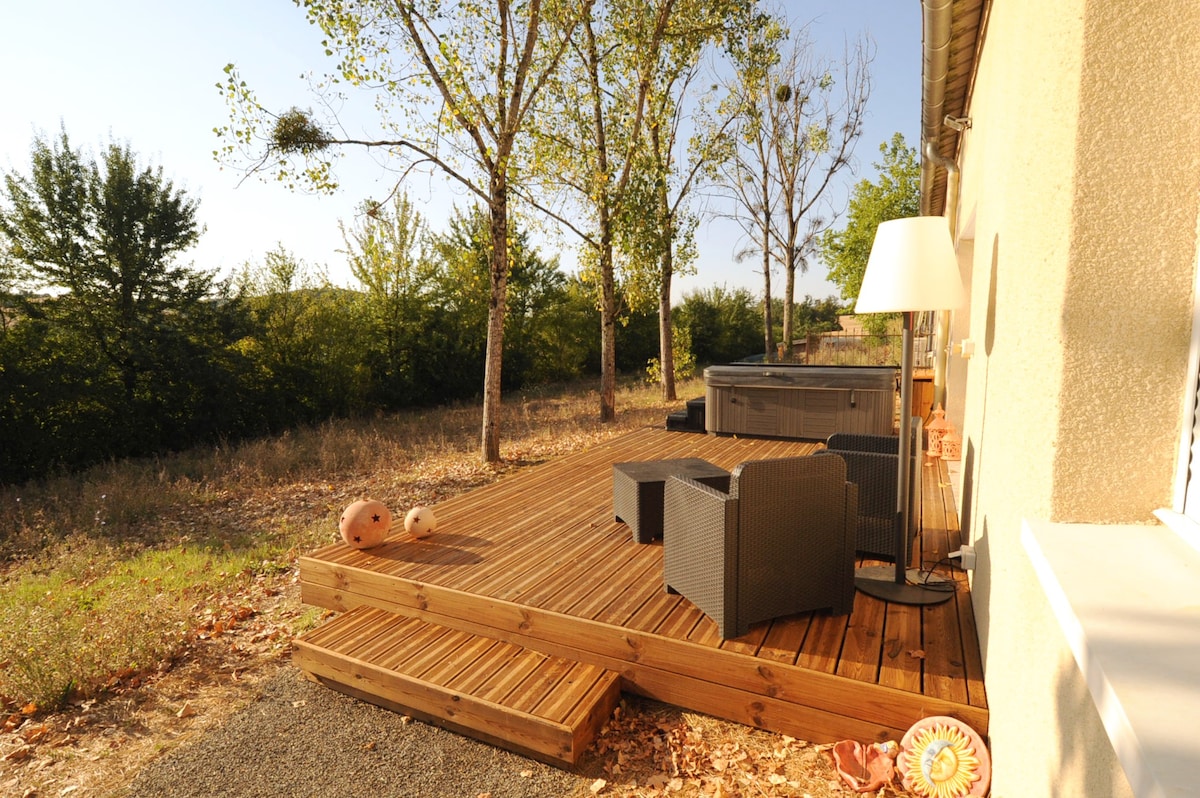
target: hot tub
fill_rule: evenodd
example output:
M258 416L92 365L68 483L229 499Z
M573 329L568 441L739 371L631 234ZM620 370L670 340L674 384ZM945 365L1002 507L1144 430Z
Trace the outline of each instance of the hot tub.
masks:
M704 372L706 391L705 430L710 433L823 440L835 432L892 434L898 369L890 366L831 366L732 364L707 367Z

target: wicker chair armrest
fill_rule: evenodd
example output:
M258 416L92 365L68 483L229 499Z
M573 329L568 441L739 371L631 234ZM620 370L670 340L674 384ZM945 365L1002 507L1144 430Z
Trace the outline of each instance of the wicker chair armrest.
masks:
M826 449L837 451L851 451L872 452L897 455L899 447L899 437L895 435L887 435L856 433L836 432L826 440ZM919 417L912 417L912 434L913 442L910 450L919 462L924 449L924 423Z
M663 571L666 588L683 594L717 623L723 634L737 624L736 592L738 500L719 490L686 477L674 475L667 479L664 488Z
M837 450L816 453L840 456L846 463L846 480L857 485L857 514L863 516L893 518L896 512L897 464L897 455L866 451Z
M869 452L896 455L898 451L898 437L893 435L882 435L838 432L830 436L826 442L826 448L831 451Z

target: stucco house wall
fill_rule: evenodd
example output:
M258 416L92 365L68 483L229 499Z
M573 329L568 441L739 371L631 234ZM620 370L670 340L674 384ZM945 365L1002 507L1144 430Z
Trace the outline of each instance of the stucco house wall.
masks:
M1089 0L1007 0L991 3L968 112L972 123L961 146L960 265L969 282L970 310L957 315L951 338L976 343L972 358L950 358L950 417L964 430L960 523L980 555L972 591L984 657L995 781L992 794L1001 798L1080 795L1098 798L1133 794L1019 540L1023 518L1067 522L1153 524L1152 510L1172 503L1193 310L1200 190L1200 5L1193 0L1135 3Z

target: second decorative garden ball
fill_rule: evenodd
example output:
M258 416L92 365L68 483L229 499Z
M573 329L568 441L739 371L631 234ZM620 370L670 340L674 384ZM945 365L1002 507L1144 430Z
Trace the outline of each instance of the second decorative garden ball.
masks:
M406 531L414 538L423 538L435 533L437 526L437 520L435 514L430 508L422 506L416 506L407 513L404 523Z

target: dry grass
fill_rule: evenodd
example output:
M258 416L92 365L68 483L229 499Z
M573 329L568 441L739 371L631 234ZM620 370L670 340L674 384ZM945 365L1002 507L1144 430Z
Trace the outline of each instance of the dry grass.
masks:
M295 564L298 555L336 538L338 515L348 503L368 495L394 508L435 503L513 472L650 424L658 424L683 402L662 403L657 388L631 383L618 391L616 422L598 424L599 397L586 385L505 398L501 464L483 465L478 457L479 407L466 405L324 424L268 439L98 467L78 475L0 489L0 553L5 559L4 593L26 598L0 607L0 627L27 632L0 637L0 690L7 716L0 739L0 794L57 795L72 785L77 795L115 795L152 757L214 726L253 698L258 684L285 664L290 638L319 622L321 612L300 605ZM843 795L820 748L660 706L634 702L599 741L587 773L605 781L603 795ZM72 642L101 624L120 630L115 646L139 653L105 663L101 654L91 654L87 678L69 676L81 644ZM38 590L84 605L74 614L75 631L57 627L27 607ZM67 660L42 696L33 695L16 662L37 647L38 661ZM186 579L164 581L162 573L189 553L204 552L211 567L192 566ZM682 399L701 394L702 386L693 381L679 386ZM30 703L52 702L56 692L64 707L50 714Z

